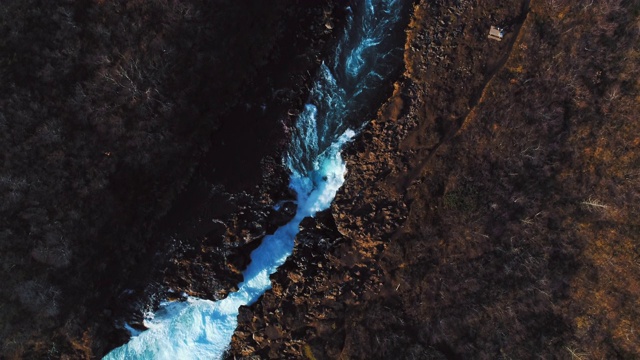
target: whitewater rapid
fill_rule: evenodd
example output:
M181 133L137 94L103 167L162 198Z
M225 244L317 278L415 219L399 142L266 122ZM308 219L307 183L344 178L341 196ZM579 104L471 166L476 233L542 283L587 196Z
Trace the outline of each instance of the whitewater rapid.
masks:
M250 264L243 273L244 281L238 285L238 291L229 294L227 298L216 302L190 297L186 301L163 303L157 312L144 321L148 330L133 335L129 342L107 354L106 359L219 359L224 356L236 328L239 306L253 304L271 285L270 277L292 252L301 220L328 208L345 179L346 165L339 154L343 146L355 136L355 130L365 122L362 115L370 105L371 98L392 72L401 55L391 36L397 29L401 14L402 0L367 0L350 10L345 31L336 47L335 57L322 64L310 93L308 102L297 120L294 133L283 161L291 172L290 186L297 194L298 208L294 218L271 235L265 236L260 246L252 252Z

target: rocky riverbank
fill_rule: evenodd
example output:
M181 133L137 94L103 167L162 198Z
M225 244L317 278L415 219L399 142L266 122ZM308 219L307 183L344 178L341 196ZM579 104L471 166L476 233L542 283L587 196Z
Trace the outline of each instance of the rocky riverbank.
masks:
M252 247L294 213L290 204L273 211L274 202L292 197L280 159L289 126L308 95L306 84L319 65L318 59L331 47L335 30L343 27L344 8L331 1L310 2L293 0L276 3L219 1L211 5L196 1L82 1L72 4L12 1L2 5L0 16L0 128L2 132L0 158L1 269L0 318L0 358L97 358L128 339L127 331L115 326L126 321L141 328L142 315L160 300L188 294L213 299L224 297L238 282Z
M242 310L231 350L235 357L331 359L337 358L406 359L530 358L533 354L547 358L634 358L640 354L636 304L640 297L639 236L638 230L640 170L637 112L640 86L634 74L640 55L637 5L622 1L580 4L567 1L422 1L415 6L405 49L405 72L377 116L346 152L349 174L330 211L303 223L293 255L273 278L273 289L254 305ZM501 43L486 39L491 24L506 29Z
M219 126L209 139L210 147L197 162L197 167L190 181L159 226L157 233L164 238L156 256L145 266L151 274L121 286L138 289L118 298L115 306L123 306L111 317L117 321L126 321L141 329L144 312L153 309L161 299L178 299L186 295L215 300L223 298L242 281L241 271L248 265L250 252L258 246L262 238L287 222L295 213L294 195L288 188L288 175L280 160L288 139L290 127L308 95L308 84L319 65L322 54L330 49L335 38L334 28L341 28L345 10L329 0L312 4L295 1L290 4L278 4L275 11L280 11L280 28L275 33L277 43L269 60L254 73L250 84L238 90L235 104L222 114ZM120 329L118 343L122 342L127 334ZM246 31L260 31L251 26ZM282 205L275 209L276 202Z

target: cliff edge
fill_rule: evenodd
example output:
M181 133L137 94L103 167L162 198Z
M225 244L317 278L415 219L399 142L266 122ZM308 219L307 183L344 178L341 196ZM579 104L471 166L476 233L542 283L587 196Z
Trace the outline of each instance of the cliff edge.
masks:
M292 257L273 278L274 286L257 304L242 310L231 352L238 357L330 359L339 358L421 359L520 358L636 358L640 353L636 304L640 297L639 238L640 141L638 120L640 85L635 74L639 60L639 9L636 3L623 1L580 3L559 0L475 2L477 1L422 1L415 6L405 48L405 72L377 116L345 153L349 174L329 213L304 223ZM505 29L502 41L487 39L491 25Z

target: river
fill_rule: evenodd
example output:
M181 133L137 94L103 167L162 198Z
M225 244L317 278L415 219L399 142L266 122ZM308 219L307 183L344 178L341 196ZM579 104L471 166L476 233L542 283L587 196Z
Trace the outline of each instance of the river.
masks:
M402 50L397 41L404 6L409 2L401 0L366 0L350 8L344 31L336 46L334 56L321 64L306 105L297 120L290 144L283 160L291 172L290 186L297 194L298 209L294 218L271 235L266 236L259 247L252 252L250 264L243 273L244 281L238 285L238 290L219 302L189 297L186 301L163 303L157 312L144 321L149 330L134 334L128 343L110 352L104 359L221 359L227 349L237 325L238 310L240 306L253 304L271 286L270 277L293 251L295 237L304 218L328 208L345 179L347 168L339 152L368 119L364 117L376 97L400 62Z

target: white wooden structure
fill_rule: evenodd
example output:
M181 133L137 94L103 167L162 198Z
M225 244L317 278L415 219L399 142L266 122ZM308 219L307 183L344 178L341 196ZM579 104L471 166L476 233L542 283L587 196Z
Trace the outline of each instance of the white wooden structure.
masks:
M504 35L502 29L499 28L494 26L491 26L489 33L488 38L492 40L501 41Z

